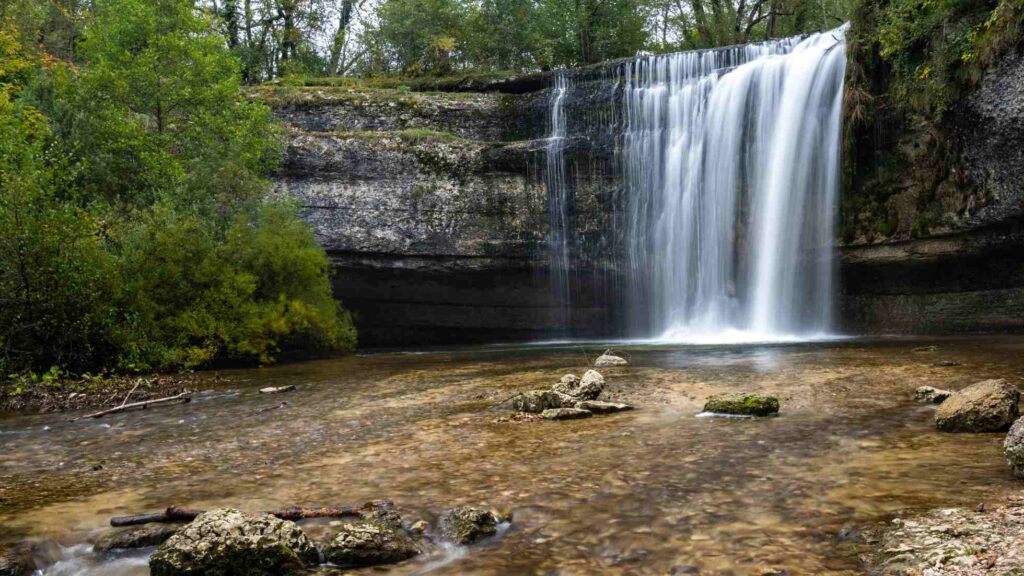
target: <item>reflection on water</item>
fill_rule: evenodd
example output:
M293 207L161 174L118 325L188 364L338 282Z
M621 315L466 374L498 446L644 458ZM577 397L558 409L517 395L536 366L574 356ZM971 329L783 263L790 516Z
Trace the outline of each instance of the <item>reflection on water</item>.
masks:
M442 510L465 503L512 509L516 522L500 540L483 546L443 551L377 573L495 574L557 571L562 574L663 574L674 568L695 566L703 573L749 574L770 566L798 574L856 574L858 546L836 535L904 513L938 506L971 505L996 497L1015 485L1001 456L1001 434L947 435L933 431L932 408L912 403L912 389L923 384L955 388L986 377L1005 377L1018 384L1024 371L1024 338L939 340L937 353L912 353L919 341L839 342L776 346L623 348L633 365L606 371L608 398L636 403L638 411L567 422L495 422L504 411L496 406L516 391L551 385L563 372L581 372L604 347L593 345L440 351L427 354L381 354L226 373L228 382L201 394L190 404L126 413L98 420L68 422L65 414L0 419L0 543L29 538L50 538L67 547L66 556L47 573L146 574L144 552L117 558L96 567L84 544L101 534L109 516L157 510L171 504L256 510L292 505L339 505L391 497L406 518L434 521ZM783 399L778 418L749 420L696 418L707 395L731 390L775 393ZM259 387L296 384L299 391L267 397L256 393ZM961 361L958 367L932 367L938 358ZM260 412L285 400L285 408Z

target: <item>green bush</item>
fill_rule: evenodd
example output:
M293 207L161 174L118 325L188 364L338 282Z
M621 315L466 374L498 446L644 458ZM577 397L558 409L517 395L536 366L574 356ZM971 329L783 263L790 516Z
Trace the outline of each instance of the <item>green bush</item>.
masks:
M105 370L132 371L202 366L224 358L271 362L284 349L345 350L355 346L355 332L349 315L332 299L328 258L292 205L269 197L269 184L263 177L280 155L278 131L267 108L241 97L238 65L208 21L188 0L100 0L80 42L81 63L76 68L23 50L13 28L0 29L0 241L0 367L5 375L17 370L43 372L55 366L76 373Z

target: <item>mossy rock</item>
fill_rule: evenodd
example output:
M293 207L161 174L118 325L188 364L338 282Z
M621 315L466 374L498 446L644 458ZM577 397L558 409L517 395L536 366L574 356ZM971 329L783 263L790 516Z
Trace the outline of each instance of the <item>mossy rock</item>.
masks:
M299 572L319 560L317 550L295 523L264 514L252 515L232 509L218 509L203 513L161 545L149 560L151 576L250 576L286 574Z
M778 414L780 407L780 403L777 397L753 394L743 395L718 396L707 399L703 411L712 413L733 415L754 416L764 417Z
M488 537L494 536L497 532L498 519L492 512L473 507L460 507L449 511L441 518L441 527L443 535L448 539L456 544L469 545Z
M415 543L400 526L400 520L397 522L382 520L360 520L343 525L331 541L324 546L323 553L326 560L341 567L354 568L397 563L413 557L420 553Z

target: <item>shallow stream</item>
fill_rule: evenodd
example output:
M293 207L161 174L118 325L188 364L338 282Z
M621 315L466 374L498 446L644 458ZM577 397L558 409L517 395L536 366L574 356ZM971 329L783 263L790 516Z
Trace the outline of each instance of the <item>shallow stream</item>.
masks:
M146 574L145 551L95 564L85 544L104 532L110 516L159 510L169 505L265 510L291 505L342 505L389 497L407 520L434 520L444 509L465 503L512 511L515 521L499 539L466 549L446 549L373 573L502 574L514 573L607 574L760 574L770 567L794 574L852 574L860 572L858 556L869 551L861 535L898 514L994 501L1017 487L1001 455L1002 434L941 434L932 425L933 408L913 403L913 389L921 385L956 388L993 376L1020 384L1024 373L1024 338L986 337L965 339L844 341L804 344L724 346L619 346L631 366L603 370L608 383L604 399L635 403L637 411L566 422L509 422L501 402L516 392L551 386L565 372L581 374L605 346L594 344L478 348L420 353L384 353L250 370L225 371L190 404L123 413L96 420L68 421L74 413L0 417L0 545L28 538L52 540L60 562L46 573ZM774 393L783 400L780 417L754 420L695 418L707 396L728 390ZM260 396L259 387L296 384L296 392ZM932 366L938 360L959 361L959 367ZM926 343L938 346L934 351L914 352Z

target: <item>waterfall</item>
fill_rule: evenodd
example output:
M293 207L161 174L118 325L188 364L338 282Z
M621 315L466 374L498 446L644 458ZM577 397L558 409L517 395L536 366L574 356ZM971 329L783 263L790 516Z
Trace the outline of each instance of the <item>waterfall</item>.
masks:
M563 151L566 145L567 127L564 106L565 98L569 88L568 77L563 73L555 73L550 102L549 135L546 146L545 182L548 192L548 237L551 285L555 301L559 304L555 324L568 328L570 323L571 297L570 276L572 265L572 253L570 242L573 236L571 207L572 201Z
M637 58L624 64L622 154L627 219L624 243L630 335L676 341L770 340L826 333L831 327L835 270L833 252L838 185L842 87L845 65L845 27L811 36L722 49Z

